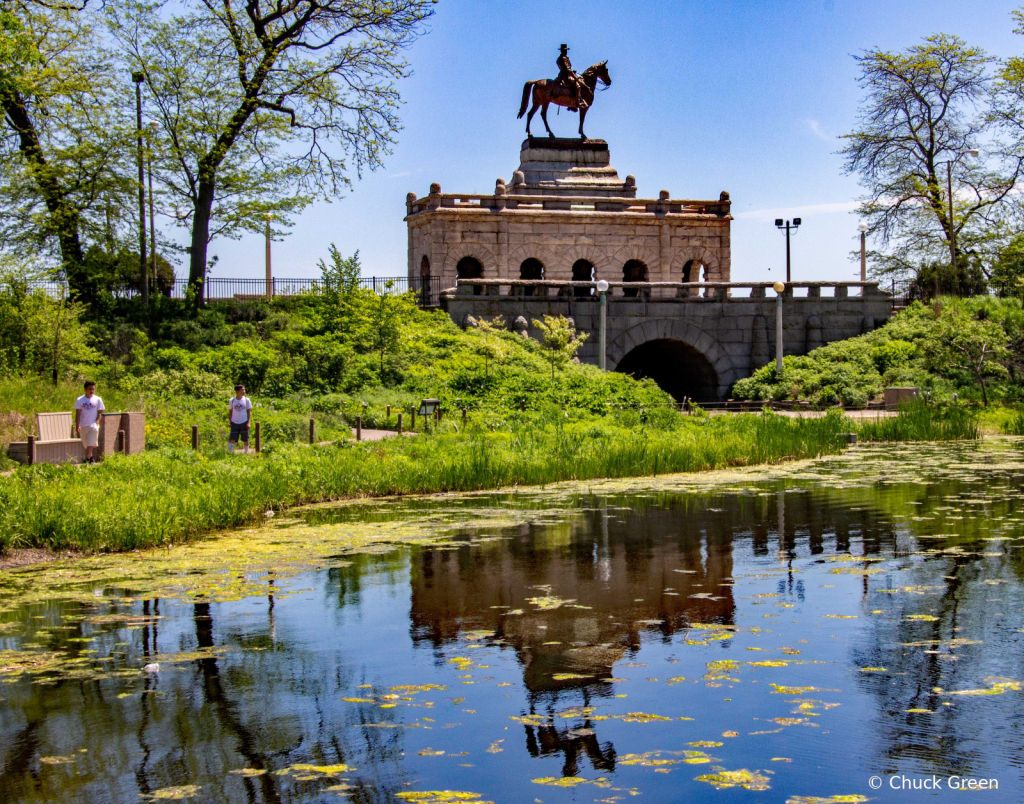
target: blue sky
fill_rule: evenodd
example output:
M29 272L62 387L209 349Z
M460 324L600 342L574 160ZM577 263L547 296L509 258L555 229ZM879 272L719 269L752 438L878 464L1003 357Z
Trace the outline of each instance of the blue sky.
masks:
M587 135L607 140L619 176L636 175L639 196L656 197L659 190L670 189L672 197L717 198L721 189L730 191L734 211L732 269L733 280L772 280L784 274L784 238L773 226L774 217L802 217L805 223L793 240L793 280L857 279L858 265L847 256L856 247L858 219L851 212L861 191L855 179L843 175L837 136L854 128L860 95L853 55L867 48L903 49L936 32L953 33L999 57L1024 53L1024 37L1013 35L1010 14L1016 3L933 0L819 0L743 2L485 2L481 0L440 0L429 30L407 53L415 74L401 84L404 129L384 168L363 176L344 199L307 208L284 240L274 243L274 276L311 277L332 242L344 253L361 252L365 275L394 276L406 273L405 194L411 190L422 196L434 180L447 192L489 193L497 176L509 180L517 165L525 125L516 118L524 81L554 76L559 43L566 42L576 71L606 59L614 86L599 95L587 119ZM263 276L263 238L248 236L239 241L215 241L210 252L221 258L211 276ZM564 112L548 116L556 135L574 135L578 118Z

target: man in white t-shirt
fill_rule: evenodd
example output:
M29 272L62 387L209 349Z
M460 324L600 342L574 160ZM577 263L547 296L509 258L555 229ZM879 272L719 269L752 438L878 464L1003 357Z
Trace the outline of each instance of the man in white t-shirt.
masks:
M76 399L74 407L76 432L81 439L85 450L85 458L88 463L95 463L94 450L98 445L99 427L99 414L105 409L101 398L95 394L95 383L87 380L84 384L84 394Z
M229 401L229 416L230 430L228 451L232 454L239 439L243 442L245 453L248 454L249 448L249 432L252 404L250 399L245 394L245 386L238 383L235 387L235 396Z

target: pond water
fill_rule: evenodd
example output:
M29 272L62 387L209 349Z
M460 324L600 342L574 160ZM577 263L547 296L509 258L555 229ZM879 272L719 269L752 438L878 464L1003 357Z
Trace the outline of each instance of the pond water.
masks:
M177 799L199 802L618 802L822 802L960 800L956 785L999 785L976 796L989 803L1024 800L1024 666L1024 442L998 438L978 444L859 447L834 458L755 471L570 485L541 490L311 508L261 529L172 550L41 566L0 574L0 802L130 802Z

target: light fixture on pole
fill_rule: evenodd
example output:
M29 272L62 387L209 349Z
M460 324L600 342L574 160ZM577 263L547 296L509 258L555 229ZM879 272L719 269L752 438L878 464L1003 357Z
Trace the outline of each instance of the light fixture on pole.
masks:
M142 298L144 304L148 306L149 296L149 290L148 271L146 253L146 221L145 198L145 183L143 149L143 136L141 90L141 84L145 79L144 73L139 71L132 71L132 78L136 88L137 134L137 159L138 177L140 272Z
M785 284L781 282L774 282L773 287L777 295L776 298L776 342L775 346L776 360L776 371L777 375L781 375L783 368L783 294L786 288Z
M794 218L792 224L789 220L784 221L780 218L775 218L775 225L779 228L785 231L785 282L793 282L793 278L790 275L790 230L796 231L801 222L800 218Z
M947 171L947 183L948 213L948 235L951 263L951 281L957 276L956 240L956 231L954 213L954 199L952 189L952 170L953 164L959 162L964 156L978 157L980 152L978 148L969 148L952 158L945 160ZM936 268L935 289L935 298L937 303L940 293L940 282L939 273Z
M599 367L602 371L606 369L606 296L609 289L609 283L603 279L596 282L596 287L599 297Z
M866 233L869 227L863 222L858 225L858 229L860 233L860 282L866 282Z
M265 258L266 280L265 292L268 300L273 298L273 282L271 262L271 230L270 226L273 215L267 212L266 217L265 232Z
M157 264L155 223L152 164L153 141L159 128L159 124L152 120L149 124L150 135L149 146L147 150L149 208L150 251L151 263L151 276L154 288L158 286L157 277Z

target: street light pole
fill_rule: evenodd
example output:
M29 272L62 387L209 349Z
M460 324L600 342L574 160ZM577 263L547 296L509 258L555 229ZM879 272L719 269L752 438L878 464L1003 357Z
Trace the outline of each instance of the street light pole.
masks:
M860 282L866 282L866 234L868 227L865 223L860 223L858 227L860 234Z
M136 86L137 138L138 193L139 203L139 225L140 271L142 286L142 297L144 306L149 304L149 292L148 271L146 253L146 234L145 183L143 149L142 105L141 98L141 84L145 79L144 72L132 72L132 79Z
M785 291L786 285L781 282L775 282L772 288L777 292L776 301L776 371L777 375L781 375L783 368L783 354L784 350L783 341L783 292Z
M970 148L945 161L947 169L947 192L949 212L948 223L949 230L948 235L951 263L951 281L954 281L957 274L956 239L954 212L954 199L952 191L952 165L968 155L976 158L979 154L979 150L975 148ZM940 294L940 283L938 270L936 270L935 291L935 297L937 301Z
M802 223L801 218L794 218L791 223L789 220L783 221L783 219L776 219L775 224L780 230L784 230L786 237L786 283L791 282L791 254L790 241L791 229L794 233Z
M271 234L270 223L272 216L269 212L266 216L265 235L265 255L266 285L265 289L267 300L273 299L273 284L271 260Z
M957 271L954 214L954 208L952 190L952 160L947 161L947 191L949 206L949 240L951 259L951 282L955 280ZM938 298L939 291L938 278L938 273L936 270L936 297Z
M152 165L152 139L156 134L160 124L153 120L149 125L151 136L147 152L148 174L149 215L151 274L154 289L158 286L157 277L157 264L155 222Z
M609 286L608 282L604 280L598 280L595 285L599 295L599 367L602 371L606 369L606 297Z

